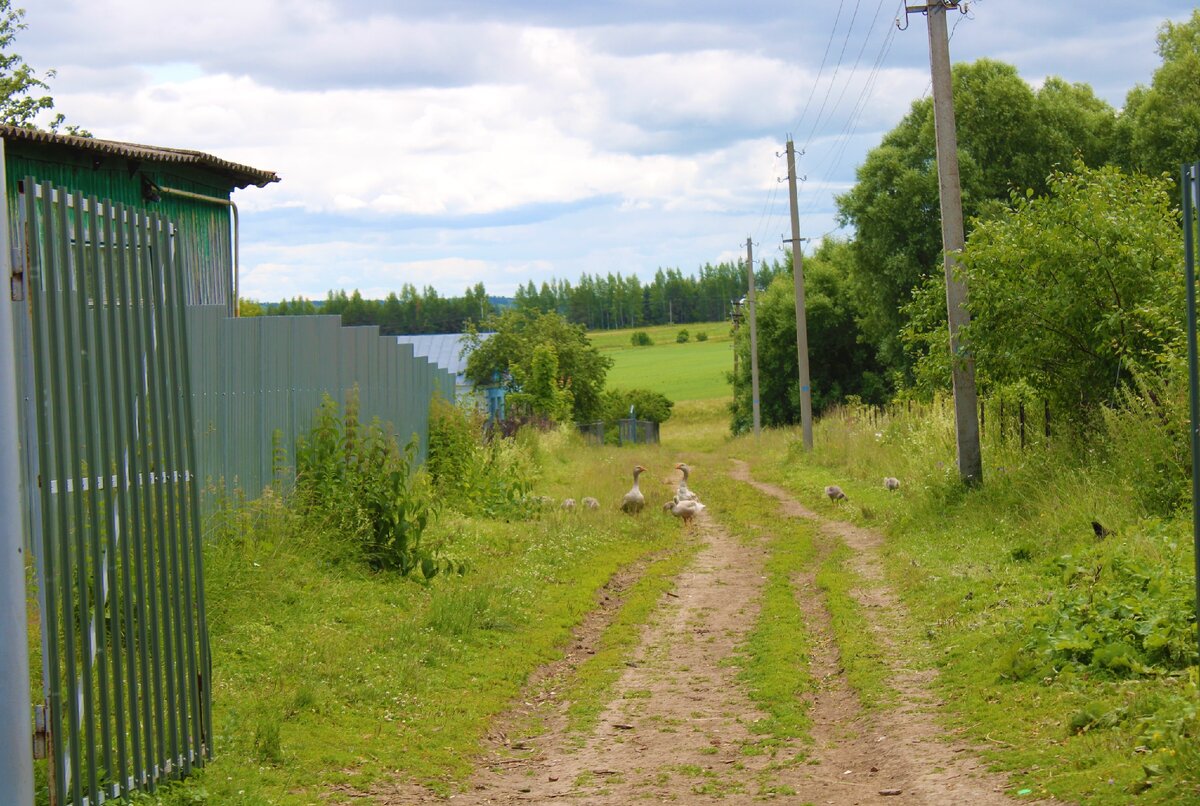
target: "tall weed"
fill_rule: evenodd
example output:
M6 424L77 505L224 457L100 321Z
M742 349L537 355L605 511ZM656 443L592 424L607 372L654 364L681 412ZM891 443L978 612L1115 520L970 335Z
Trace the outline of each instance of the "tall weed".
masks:
M323 520L328 531L348 537L350 550L376 570L398 571L404 577L418 570L426 580L446 570L464 571L462 565L440 556L422 542L422 536L436 510L427 472L416 468L416 440L402 450L394 434L377 421L363 427L358 416L357 387L348 393L344 413L327 395L316 415L308 438L298 441L296 495L303 514Z
M537 460L530 439L536 444L536 437L523 436L525 428L512 438L486 433L483 415L475 409L457 406L439 398L431 404L428 467L434 490L440 503L462 514L490 517L511 517L526 512L528 499L537 475Z

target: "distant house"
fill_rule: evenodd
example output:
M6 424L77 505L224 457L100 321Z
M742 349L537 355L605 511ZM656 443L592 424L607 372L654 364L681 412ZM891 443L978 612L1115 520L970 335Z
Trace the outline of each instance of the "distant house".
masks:
M396 341L401 344L413 344L413 355L422 357L455 376L455 399L467 399L475 390L475 386L467 377L467 358L470 353L462 353L467 344L467 333L431 333L431 335L409 336L396 336ZM488 414L504 417L503 400L503 393L498 393L490 388L485 394ZM493 333L480 333L479 338L487 340Z

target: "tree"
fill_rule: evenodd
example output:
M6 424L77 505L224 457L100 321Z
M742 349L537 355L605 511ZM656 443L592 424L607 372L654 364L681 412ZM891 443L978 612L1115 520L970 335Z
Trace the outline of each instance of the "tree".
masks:
M973 321L964 333L975 357L983 384L1014 385L1024 383L1040 391L1066 415L1085 423L1101 404L1116 399L1119 387L1137 377L1156 373L1183 351L1182 311L1184 289L1179 280L1179 217L1169 179L1128 174L1113 166L1091 169L1077 164L1075 173L1054 173L1047 195L1014 194L1004 214L979 223L967 242L961 261L972 291L969 305ZM945 327L935 313L922 317L926 327L910 334L910 341L927 349L926 359L941 365L946 353ZM932 311L945 296L933 277L920 297Z
M1159 30L1158 47L1163 63L1155 73L1150 87L1137 86L1127 97L1124 116L1130 141L1129 158L1132 167L1151 173L1167 172L1176 177L1182 164L1200 159L1200 10L1194 10L1190 19L1181 23L1166 22Z
M528 370L520 363L511 366L514 386L521 391L509 393L506 403L511 411L527 410L528 414L555 422L562 422L570 417L573 407L573 397L568 379L560 378L557 350L553 344L541 343L535 345Z
M39 114L53 110L55 105L52 96L37 94L50 89L46 79L55 77L55 72L49 69L42 78L11 48L19 32L28 28L24 22L25 10L21 8L13 8L10 0L0 0L0 124L25 128L36 128L35 120ZM49 130L56 131L62 127L67 133L90 137L90 133L76 126L65 124L65 116L59 112L49 123Z
M848 395L857 395L870 402L884 402L887 390L883 372L870 345L863 343L846 290L852 258L848 242L827 239L804 263L808 336L813 408L818 411L845 400ZM797 423L800 417L794 295L790 254L778 275L758 298L757 314L762 422L769 427ZM738 372L734 379L733 430L736 434L750 429L752 412L748 327L742 326L737 334Z
M837 199L840 220L856 229L849 285L864 337L877 348L880 360L890 368L906 371L910 367L898 334L909 324L904 308L925 277L941 273L940 210L931 99L915 101L908 115L871 151L858 171L855 187ZM1051 78L1036 94L1010 65L987 59L954 66L953 76L964 214L969 221L1002 208L1011 189L1045 191L1047 177L1054 168L1081 159L1087 164L1101 164L1111 156L1116 144L1116 113L1086 87Z
M584 326L572 324L558 314L512 308L485 320L482 329L495 332L484 341L472 324L467 327L468 360L466 374L476 384L490 384L497 373L512 393L531 393L522 385L531 381L542 383L549 362L548 353L552 351L556 363L553 374L556 388L570 393L569 416L578 422L593 422L601 412L601 396L607 372L613 361L601 355L588 339Z

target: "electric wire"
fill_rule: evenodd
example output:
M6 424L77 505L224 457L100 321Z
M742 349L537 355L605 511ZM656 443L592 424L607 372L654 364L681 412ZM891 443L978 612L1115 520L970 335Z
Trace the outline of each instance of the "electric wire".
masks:
M821 182L821 187L826 186L834 173L840 165L850 141L854 135L858 122L866 108L895 38L896 30L893 26L886 34L874 61L872 68L861 90L851 113L836 140L831 159L827 160ZM816 198L805 208L805 215L812 214L819 202Z
M833 74L826 88L819 111L813 121L805 146L810 143L815 132L822 120L824 112L830 97L844 58L846 50L853 32L861 0L857 0L847 29Z

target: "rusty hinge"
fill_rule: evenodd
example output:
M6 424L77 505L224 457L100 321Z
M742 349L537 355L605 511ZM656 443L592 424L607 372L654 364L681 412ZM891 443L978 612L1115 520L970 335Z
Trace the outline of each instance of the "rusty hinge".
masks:
M43 759L48 757L49 751L50 735L48 723L49 708L45 705L34 705L35 728L33 738L33 759Z

